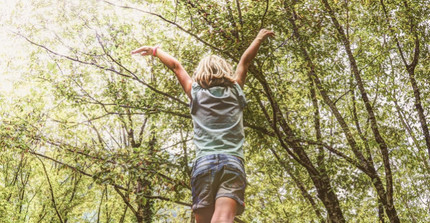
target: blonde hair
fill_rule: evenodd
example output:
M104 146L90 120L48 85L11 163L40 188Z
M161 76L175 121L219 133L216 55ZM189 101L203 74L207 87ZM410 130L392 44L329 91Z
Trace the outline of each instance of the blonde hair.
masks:
M199 63L194 74L194 80L202 87L206 89L215 86L230 86L235 83L235 79L232 67L227 61L220 57L215 55L210 55L202 59Z

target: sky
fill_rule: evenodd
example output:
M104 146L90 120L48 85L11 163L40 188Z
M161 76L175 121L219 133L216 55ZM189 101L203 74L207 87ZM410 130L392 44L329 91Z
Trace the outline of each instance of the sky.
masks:
M21 58L25 56L25 49L24 42L18 38L14 37L11 31L10 27L7 27L6 20L11 17L16 4L18 0L2 0L0 3L0 92L9 92L13 90L13 82L20 78L20 74L15 74L15 75L11 72L12 64L16 63Z

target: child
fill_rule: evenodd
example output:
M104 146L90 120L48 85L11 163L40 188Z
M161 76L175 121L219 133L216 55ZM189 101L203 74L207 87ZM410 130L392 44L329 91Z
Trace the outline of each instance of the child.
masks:
M213 55L203 58L199 64L192 79L177 60L157 47L144 46L133 51L132 54L151 55L158 57L166 66L174 72L185 92L191 101L190 107L194 128L194 143L197 150L192 172L191 180L193 203L192 207L197 223L212 222L233 223L235 216L244 212L244 193L246 185L246 178L243 162L244 158L242 146L244 142L243 117L243 111L246 101L242 90L244 86L248 68L255 57L262 42L269 36L274 36L274 33L263 28L242 56L234 74L231 65L221 58Z

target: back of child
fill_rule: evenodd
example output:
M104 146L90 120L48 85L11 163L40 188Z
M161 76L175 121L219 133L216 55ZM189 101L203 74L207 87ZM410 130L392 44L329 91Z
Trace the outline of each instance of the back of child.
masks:
M246 104L246 100L242 89L246 79L248 68L255 57L262 42L270 36L274 36L274 33L268 30L262 29L251 44L243 54L234 73L230 64L220 57L212 55L201 60L196 70L193 81L178 60L156 47L144 46L132 51L132 54L151 55L158 57L166 66L174 72L185 92L191 101L190 107L194 128L194 143L196 147L196 158L193 165L191 180L193 202L192 209L198 223L208 222L227 222L232 223L236 215L240 214L245 210L244 195L246 184L246 176L244 166L244 159L243 146L245 138L243 126L243 110Z
M233 199L237 204L237 209L233 216L242 213L244 209L244 195L246 184L246 178L243 161L244 157L242 149L245 137L243 127L243 109L246 104L246 100L243 92L241 88L234 78L234 74L230 65L223 59L217 56L212 55L205 58L199 63L195 73L191 91L191 105L190 105L194 128L194 143L196 147L196 159L193 166L191 182L193 201L193 210L206 209L211 210L215 208L215 201L220 198L226 198Z

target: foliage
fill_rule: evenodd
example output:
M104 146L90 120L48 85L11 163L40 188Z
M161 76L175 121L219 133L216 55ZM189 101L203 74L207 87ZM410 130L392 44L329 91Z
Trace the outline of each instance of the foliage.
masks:
M0 128L0 220L4 222L176 222L193 221L190 206L191 196L189 182L193 157L192 128L187 99L173 74L155 58L130 56L130 51L142 45L159 45L178 59L190 74L204 54L219 54L235 65L260 28L273 29L277 36L263 45L250 68L245 88L248 104L244 112L246 131L246 167L249 184L246 193L246 212L237 220L248 222L373 222L380 221L428 222L430 146L428 127L430 118L429 39L430 8L426 1L326 1L239 1L186 0L172 1L72 1L36 0L31 2L17 1L1 19L12 42L25 50L25 55L9 51L0 54L5 66L2 76L15 76L14 88L27 90L1 91Z

